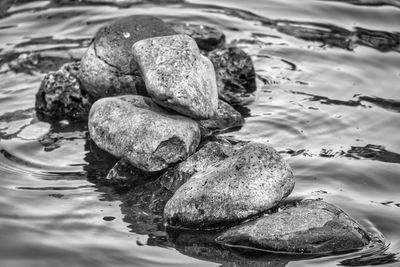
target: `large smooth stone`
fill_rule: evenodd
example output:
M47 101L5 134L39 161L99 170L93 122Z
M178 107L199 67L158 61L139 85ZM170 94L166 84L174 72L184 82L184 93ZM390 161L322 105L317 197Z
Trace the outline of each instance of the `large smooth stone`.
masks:
M236 224L236 223L273 207L290 194L294 186L294 177L290 168L277 151L267 145L256 143L249 143L237 151L232 156L197 173L178 189L166 205L164 212L164 217L170 226L181 226L191 228L212 228Z
M193 39L186 35L175 35L171 36L159 37L146 39L136 42L133 46L133 54L139 66L146 85L146 89L150 96L159 104L163 106L174 110L184 115L197 119L206 119L214 117L217 113L218 101L218 95L214 68L209 59L201 55L198 47Z
M90 109L91 103L88 95L83 91L75 75L76 70L79 69L79 63L74 62L72 63L68 63L64 65L57 71L46 74L42 81L39 89L36 95L36 100L35 107L38 114L41 118L46 120L59 119L86 120Z
M220 162L228 157L233 154L234 150L232 145L227 142L225 143L213 141L206 144L199 150L184 161L178 164L169 170L160 177L161 184L170 191L174 193L181 186L191 178L194 174L198 172L203 171L213 164Z
M172 28L179 34L185 34L193 38L196 42L199 48L200 49L206 51L210 51L217 48L222 47L225 43L226 38L224 33L215 28L208 26L204 25L188 24L171 24Z
M219 100L218 103L217 115L213 118L206 120L200 120L199 123L202 136L209 136L216 133L227 132L234 128L236 129L244 124L244 120L243 116L230 105L222 100Z
M146 97L129 95L130 96L124 96L100 99L94 103L90 111L89 118L89 133L94 142L101 148L117 157L125 158L134 166L145 171L158 171L166 168L170 165L182 161L195 152L200 140L200 131L197 123L190 119L165 110L154 103L151 99Z
M341 210L333 205L320 200L306 200L299 202L295 207L288 207L279 212L264 216L249 222L234 227L228 230L216 239L218 243L229 246L247 246L271 251L282 252L319 254L343 252L351 250L359 249L369 244L371 239L367 232L356 222Z
M229 103L234 104L244 104L250 97L248 95L256 90L255 71L251 57L241 49L237 47L223 47L210 51L207 56L213 64L215 69L218 89L220 98Z
M131 48L134 43L140 40L152 37L171 35L175 34L175 31L161 20L152 16L142 15L134 15L113 21L99 29L95 36L92 44L82 59L82 65L81 72L79 77L84 88L94 99L98 99L102 97L125 94L133 94L145 92L145 88L135 61L131 52Z

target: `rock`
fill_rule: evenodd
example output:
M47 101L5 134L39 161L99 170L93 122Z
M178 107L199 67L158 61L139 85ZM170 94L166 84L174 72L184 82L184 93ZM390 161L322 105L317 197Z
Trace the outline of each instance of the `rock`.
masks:
M255 73L253 63L250 56L241 49L237 47L223 47L210 51L207 56L211 61L215 68L219 97L229 103L243 103L247 96L256 90Z
M88 93L94 101L104 97L115 96L127 94L138 94L145 95L145 86L139 72L125 73L122 72L115 67L108 64L96 56L93 45L91 45L81 60L81 68L78 77L82 86Z
M371 238L362 227L341 210L333 205L320 200L307 200L299 202L295 207L288 207L279 212L264 216L234 227L228 230L216 239L218 243L233 247L238 246L248 246L265 250L279 252L302 253L321 254L342 252L359 249L369 244Z
M190 37L186 35L174 35L172 36L158 37L146 39L136 42L133 46L133 54L139 66L146 85L147 91L155 102L163 106L174 110L184 115L197 119L206 119L211 118L216 115L218 104L218 96L216 84L215 71L209 59L201 55L199 50L194 40Z
M82 120L86 120L91 104L89 97L81 88L77 79L74 75L76 71L79 67L79 63L75 62L63 65L59 71L47 73L44 78L36 95L36 100L35 107L38 114L40 116L44 119L61 119Z
M238 150L230 157L195 174L175 192L174 196L168 201L164 211L164 217L169 225L193 228L212 228L231 225L262 212L266 211L276 205L283 199L289 195L294 186L294 178L290 168L277 151L267 145L256 143L249 143Z
M217 48L224 46L226 41L225 34L215 28L204 25L184 24L171 24L172 28L179 34L185 34L193 38L196 42L200 50L210 51Z
M123 192L127 191L138 184L142 183L146 181L153 180L162 174L159 172L147 172L134 167L129 162L129 161L125 159L121 159L111 168L105 179L102 183L108 185L112 186L115 190L119 192Z
M213 118L206 120L200 120L199 123L202 136L208 136L216 133L217 132L225 132L233 128L241 127L244 123L244 117L230 105L222 100L219 100L218 103L217 115Z
M161 20L152 16L142 15L136 15L116 20L105 26L99 29L95 36L92 44L85 55L82 59L82 67L80 77L83 86L94 99L98 99L102 97L125 94L145 93L145 88L132 55L131 48L134 43L140 40L152 37L170 35L175 34L175 31Z
M213 164L217 163L233 154L234 150L233 146L228 143L217 142L213 141L206 144L198 151L189 157L184 161L178 164L169 170L160 177L161 184L170 191L174 193L177 189L191 178L194 174L198 172L203 171Z
M170 165L182 161L195 152L200 140L200 131L196 122L190 119L165 110L158 106L149 98L141 96L128 95L117 97L103 98L94 103L90 111L89 118L89 133L94 142L101 148L117 157L121 157L126 159L134 166L142 170L152 172L166 169Z

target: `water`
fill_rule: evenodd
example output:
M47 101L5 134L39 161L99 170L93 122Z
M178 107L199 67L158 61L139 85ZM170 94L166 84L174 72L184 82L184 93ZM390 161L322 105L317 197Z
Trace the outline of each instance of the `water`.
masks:
M0 1L0 262L0 266L287 266L359 266L368 265L399 266L400 238L400 163L400 53L400 0L303 0L207 1L154 0L150 1L98 0ZM132 14L151 14L171 22L199 23L217 27L226 33L228 42L234 42L252 55L258 76L256 100L241 110L247 116L245 125L239 130L225 135L240 139L269 143L282 153L292 167L296 176L296 186L290 198L322 198L341 207L373 234L383 234L386 246L328 257L295 259L284 255L265 255L261 257L242 257L217 250L207 251L191 246L197 242L190 236L179 239L166 235L159 217L148 214L111 189L96 182L105 175L116 160L98 150L87 138L87 129L85 124L71 124L66 121L50 123L40 122L34 115L34 97L44 73L56 69L65 62L80 58L93 35L101 25L113 19ZM140 192L132 199L148 197Z

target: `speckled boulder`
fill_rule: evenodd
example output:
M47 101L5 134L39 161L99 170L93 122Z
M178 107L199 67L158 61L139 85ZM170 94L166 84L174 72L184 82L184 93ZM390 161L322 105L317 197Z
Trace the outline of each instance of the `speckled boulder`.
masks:
M233 103L244 104L249 98L249 93L256 91L255 71L251 57L240 48L232 46L233 47L225 47L216 49L209 52L207 56L213 64L215 69L218 89L219 93L219 97L229 103Z
M198 151L182 162L170 169L160 177L161 183L163 186L172 192L174 192L182 185L191 178L194 174L198 172L203 171L213 164L220 162L228 157L233 154L234 150L233 146L229 142L224 142L226 143L213 141L206 144Z
M128 160L134 166L142 170L152 172L166 169L169 165L182 161L195 152L200 140L200 131L196 122L190 119L165 110L154 103L150 98L139 96L130 95L117 97L105 98L99 100L94 103L90 111L89 118L89 132L93 141L101 148L117 157L124 158Z
M190 37L186 35L174 35L172 36L158 37L146 39L136 42L133 46L133 54L139 66L146 85L147 91L154 101L163 106L174 110L184 115L197 119L206 119L214 117L217 113L218 99L218 94L216 84L215 72L212 64L209 59L201 55L199 50L194 40Z
M131 48L134 43L140 40L152 37L170 35L175 34L175 31L161 20L152 16L142 15L135 15L116 20L105 26L99 29L95 36L92 44L82 59L82 67L79 77L84 88L94 99L98 99L102 97L125 94L145 93L145 88L136 64L131 52Z
M46 74L42 81L39 89L36 95L36 100L35 107L38 115L43 119L61 119L82 120L86 120L91 106L89 96L82 90L78 81L74 75L77 69L79 69L79 63L75 62L73 63L68 63L64 65L57 71Z
M224 33L220 31L215 28L204 25L186 24L171 24L172 28L179 34L185 34L193 38L196 42L200 50L209 51L224 46L226 39Z
M164 217L169 225L193 228L210 228L235 224L240 221L267 210L276 205L283 199L289 195L294 186L294 178L290 168L277 151L267 145L256 143L249 143L237 151L230 157L195 174L175 192L174 196L168 201L164 211Z
M208 136L214 134L218 132L226 132L234 128L240 127L244 124L244 120L243 116L230 105L222 100L219 100L218 103L217 115L213 118L206 120L200 120L199 123L202 136Z
M217 238L216 241L221 244L229 246L249 246L259 249L280 252L320 254L344 252L361 248L369 244L371 239L368 233L356 222L341 210L333 205L320 200L306 200L298 203L293 207L287 207L276 213L264 216L231 228Z

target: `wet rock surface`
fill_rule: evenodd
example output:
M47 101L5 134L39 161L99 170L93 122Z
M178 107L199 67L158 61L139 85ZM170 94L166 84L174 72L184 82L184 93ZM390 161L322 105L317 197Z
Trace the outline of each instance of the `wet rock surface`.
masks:
M87 116L89 112L91 104L89 97L81 88L80 84L76 77L76 73L79 68L79 62L74 62L72 63L68 63L62 66L60 70L48 73L44 78L36 95L36 100L35 107L38 115L45 120L58 119L87 120Z
M342 252L359 249L369 244L371 239L367 232L356 222L341 210L333 205L320 200L305 200L298 203L293 207L288 207L279 212L264 216L249 222L239 225L228 230L215 240L219 243L228 246L246 246L270 251L281 252L323 254L329 253Z
M225 132L229 131L231 129L240 127L244 124L244 120L243 116L230 105L222 100L219 100L218 103L217 115L213 118L206 120L200 120L199 123L202 136L208 136L216 133Z
M213 64L216 72L217 85L220 98L229 103L235 103L243 104L248 98L248 94L253 92L256 90L255 71L251 57L241 49L237 47L232 46L230 47L223 47L210 51L207 56Z
M227 158L234 153L234 148L230 143L226 142L225 143L221 142L214 141L206 144L198 151L189 157L184 161L178 164L169 170L160 177L161 184L170 191L174 193L178 188L186 182L196 173L202 171L206 169L211 165L219 162Z
M163 106L174 110L184 115L197 119L207 119L216 115L218 103L218 97L215 74L214 68L209 59L201 55L199 50L194 40L190 37L186 35L174 35L168 36L151 38L139 41L134 44L132 49L135 59L139 65L143 77L145 82L147 91L154 101Z
M215 28L204 25L186 24L170 24L175 31L180 34L185 34L193 38L196 42L200 50L209 51L224 46L226 38L224 33Z
M92 139L98 146L117 157L121 157L127 159L134 166L145 171L153 172L165 169L171 164L179 162L185 159L189 156L194 153L200 141L200 131L196 122L190 119L165 110L154 103L150 98L132 95L100 99L94 103L90 111L89 118L89 132Z
M152 37L170 35L175 34L175 31L161 20L152 16L140 15L136 15L116 20L105 26L99 29L95 36L92 44L82 59L82 65L81 72L79 77L85 90L95 99L108 96L120 95L128 93L133 94L145 94L145 88L132 55L131 48L134 43L140 40Z
M191 228L211 228L232 225L273 207L290 194L294 186L294 178L290 168L277 151L267 145L256 143L249 143L240 149L232 156L194 175L176 191L174 195L168 202L164 211L164 216L168 224L174 226L181 226Z

